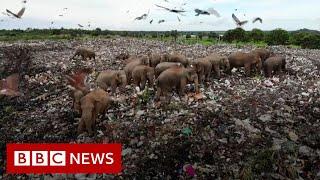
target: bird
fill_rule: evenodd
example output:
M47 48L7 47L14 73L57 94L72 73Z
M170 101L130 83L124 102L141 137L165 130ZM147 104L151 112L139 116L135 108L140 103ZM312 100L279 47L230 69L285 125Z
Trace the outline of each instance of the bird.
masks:
M148 23L152 24L153 23L153 19Z
M254 22L260 21L261 24L263 21L260 17L256 17L255 19L254 17L253 23L256 23Z
M142 20L146 19L148 15L146 14L144 14L140 16L135 18L135 20Z
M15 17L20 19L24 13L25 11L25 7L24 7L16 14L11 11L7 9L6 8L7 13L13 15Z
M178 21L181 22L181 18L180 20L179 16L177 16Z
M58 15L61 17L64 15L62 14Z
M68 8L63 8L64 11L68 10Z
M26 0L22 0L22 3L25 4L28 2Z
M236 14L232 14L232 17L235 22L236 22L237 26L241 27L242 26L247 23L249 22L247 20L243 21L241 21L234 15Z
M156 6L166 10L173 13L180 13L178 14L183 13L187 11L175 9L170 9L159 5L155 4Z
M23 94L19 92L19 74L15 73L16 74L13 74L4 79L0 80L0 95L10 96L13 97L20 96Z
M164 20L160 20L159 19L158 24L164 23L166 21Z
M54 20L53 22L52 20L51 25L54 24Z
M215 9L211 8L207 9L209 10L203 10L197 9L193 10L197 13L196 14L195 16L204 15L211 15L212 14L216 16L217 17L221 17L221 16Z
M82 28L83 27L85 27L83 25L79 24L77 25Z

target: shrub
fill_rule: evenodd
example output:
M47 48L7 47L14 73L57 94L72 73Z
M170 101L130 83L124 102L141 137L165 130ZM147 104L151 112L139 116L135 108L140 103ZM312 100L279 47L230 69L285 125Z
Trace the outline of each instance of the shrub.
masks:
M210 32L208 35L208 38L211 39L218 39L219 35L218 34L214 32Z
M288 43L289 39L289 33L286 31L282 29L277 29L275 30L274 30L268 33L266 39L266 43L267 41L268 45L286 45Z
M241 28L236 28L238 29L229 30L226 32L225 32L224 36L224 40L228 42L234 42L232 41L242 42L246 42L248 41L248 37L245 31Z
M290 37L290 44L299 45L300 47L301 43L302 45L303 39L308 33L302 32L298 32L300 33L293 33Z
M295 45L301 46L302 48L315 49L320 49L320 35L312 33L302 32L294 34L293 34L291 38L291 43Z
M191 38L191 34L187 34L186 37L186 39L190 39Z
M255 42L263 41L265 37L265 35L263 31L259 29L253 29L249 34L250 41L251 40Z
M313 34L309 34L304 36L300 45L302 48L315 49L320 49L320 35Z

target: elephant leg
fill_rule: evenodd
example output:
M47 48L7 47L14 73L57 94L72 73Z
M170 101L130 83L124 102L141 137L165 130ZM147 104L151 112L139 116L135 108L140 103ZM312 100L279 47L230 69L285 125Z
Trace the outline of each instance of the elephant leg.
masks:
M257 72L260 76L261 73L262 67L262 62L258 62L257 66L256 64Z
M146 78L142 78L140 84L141 91L142 90L146 89L145 88L146 82Z
M112 94L115 94L116 92L117 84L115 80L112 80L111 84Z
M214 66L214 70L215 74L218 79L220 78L220 70L219 66ZM230 73L231 73L231 72L230 71Z
M81 119L78 125L78 134L84 133L82 132L85 130L86 126L85 121L82 119Z
M162 93L161 92L161 88L159 87L157 87L157 92L156 93L155 100L160 100L161 95Z
M246 76L250 76L251 74L251 65L247 65L247 63L244 68L245 68L245 72Z

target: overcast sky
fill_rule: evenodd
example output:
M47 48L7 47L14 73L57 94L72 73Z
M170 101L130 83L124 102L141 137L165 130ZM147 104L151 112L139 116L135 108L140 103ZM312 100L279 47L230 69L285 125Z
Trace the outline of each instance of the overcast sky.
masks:
M240 20L248 20L251 22L243 27L248 30L255 28L266 30L281 28L288 30L295 30L305 28L320 30L320 16L319 14L320 0L215 0L169 0L166 2L163 0L27 0L25 13L21 19L10 18L2 13L0 15L0 29L25 29L29 27L34 28L78 28L78 24L84 25L86 29L93 29L99 27L103 29L116 30L170 30L174 29L188 31L204 31L215 31L232 29L236 27L231 17L232 13L236 14ZM14 12L18 12L23 6L20 0L0 0L0 11L4 13L7 8ZM194 8L205 9L212 8L216 9L221 15L220 19L214 16L203 16L195 17ZM183 9L187 11L184 16L178 15L182 22L179 22L176 14L165 11L155 6L156 4L172 8ZM134 21L134 18L148 12L150 11L147 19L140 21ZM264 20L263 24L258 23L252 24L251 20L256 17L260 17ZM160 19L166 20L166 23L158 24ZM149 24L150 19L154 19L153 24ZM91 28L86 27L90 21ZM184 3L188 4L184 6L180 6ZM63 8L69 8L65 12ZM63 13L63 17L58 16ZM53 25L50 24L54 21Z

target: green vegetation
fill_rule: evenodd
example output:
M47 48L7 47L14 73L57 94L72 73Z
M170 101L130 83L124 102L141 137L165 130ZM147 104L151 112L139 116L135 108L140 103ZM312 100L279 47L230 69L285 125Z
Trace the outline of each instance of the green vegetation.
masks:
M0 41L34 40L64 40L77 39L104 38L108 38L116 36L150 39L171 42L175 42L181 44L186 44L190 45L195 44L201 44L207 46L213 45L219 43L232 43L239 47L249 44L258 47L265 47L268 45L285 45L294 48L300 48L320 49L320 32L305 29L293 32L289 32L281 29L276 29L272 31L266 32L259 29L254 29L251 31L246 31L240 28L229 30L225 32L184 32L186 31L179 32L175 30L171 31L154 31L150 32L144 31L116 31L102 30L98 28L94 30L70 29L65 29L41 29L13 30L0 30Z

